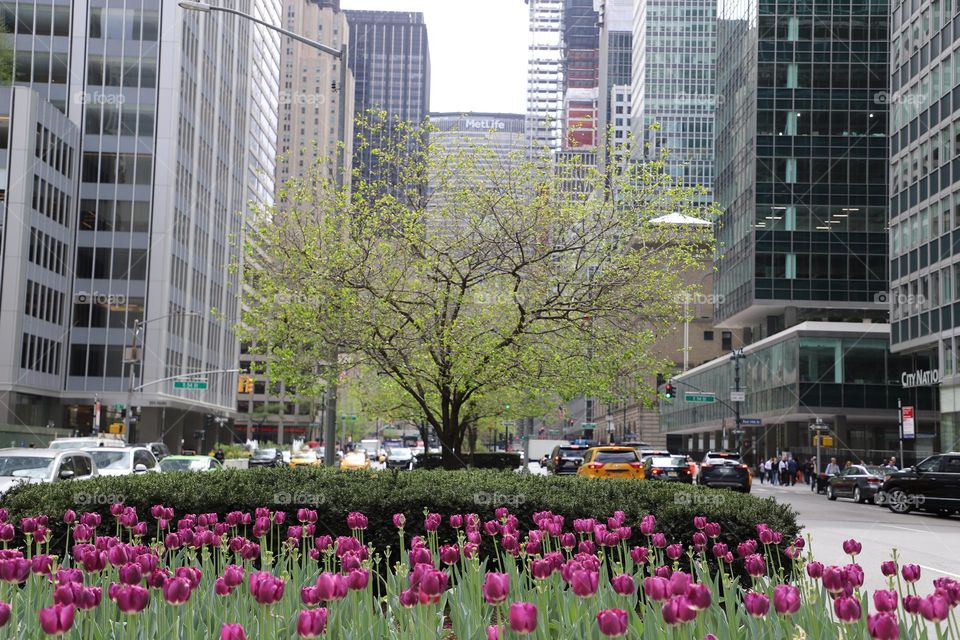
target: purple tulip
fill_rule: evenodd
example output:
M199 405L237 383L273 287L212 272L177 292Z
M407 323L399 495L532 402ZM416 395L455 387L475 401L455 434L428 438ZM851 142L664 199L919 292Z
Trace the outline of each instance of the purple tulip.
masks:
M824 570L824 565L818 561L812 561L806 564L806 571L809 577L814 579L818 579L822 577Z
M919 613L927 620L938 623L944 620L948 617L950 610L948 600L937 593L933 594L921 599L919 606Z
M220 640L248 640L243 625L238 623L225 623L221 625Z
M706 525L708 521L706 517L702 516L695 516L693 520L694 525L697 530L703 530Z
M834 600L834 611L839 621L846 623L855 623L859 622L862 616L861 606L859 600L851 596L841 595Z
M769 598L763 594L751 591L747 591L743 597L743 602L745 610L751 615L755 617L765 617L769 610Z
M872 639L877 640L899 640L900 635L899 630L899 625L896 616L890 612L880 612L873 615L869 615L867 625L868 631Z
M765 575L767 571L764 557L758 554L751 554L745 558L744 566L748 574L753 577L760 577Z
M75 614L75 607L71 605L54 604L53 606L39 610L38 615L41 628L46 635L59 636L66 634L73 626Z
M615 592L620 595L631 596L636 593L636 582L632 576L625 574L620 574L611 579L611 583Z
M801 602L801 597L800 590L792 585L782 584L774 587L773 599L774 607L777 613L783 615L793 614L800 610Z
M320 637L325 633L328 616L328 612L326 608L319 608L317 609L311 609L301 610L298 617L297 626L297 632L300 638L313 638Z
M889 577L896 576L897 572L897 566L895 562L891 560L881 562L881 571L883 576Z
M891 612L897 610L899 598L897 592L890 590L876 590L873 594L873 599L875 607L878 612Z
M137 614L144 610L148 605L150 596L149 590L137 584L120 584L111 597L116 603L120 611L125 614Z
M509 592L509 574L501 573L488 572L485 576L484 582L482 586L482 593L487 603L494 605L500 604L505 601Z
M920 565L914 564L904 564L901 569L901 574L904 580L911 583L919 580L921 573Z
M525 635L532 633L537 628L537 608L534 604L526 602L515 602L510 605L508 617L511 631L518 634Z
M721 530L719 523L713 522L708 522L704 528L704 533L709 537L714 539L720 536Z
M692 621L696 618L697 611L691 607L689 602L685 596L675 596L664 603L661 609L661 612L665 622L669 625L677 625Z
M659 532L654 534L651 538L651 543L654 547L662 549L667 547L667 541L666 536L662 533Z
M682 556L683 552L683 548L681 544L671 544L666 547L666 556L672 560L677 560Z
M163 592L164 598L168 604L177 605L182 605L189 599L192 589L190 581L186 578L182 577L171 578L165 581L163 587Z
M823 585L830 593L839 593L843 592L847 584L847 577L844 568L832 565L823 569L822 580Z
M0 601L0 627L5 626L9 620L11 616L11 609L10 605L4 602Z
M856 555L860 554L862 550L862 546L860 542L854 539L848 539L842 543L843 550L847 554L855 557Z
M593 596L597 592L599 577L599 573L595 571L583 570L577 570L572 573L570 581L570 587L574 594L582 598Z
M665 578L657 576L650 576L643 579L643 589L646 596L652 600L657 601L666 601L670 596L671 591L670 582Z
M712 593L708 586L701 583L694 583L689 586L686 595L690 607L696 610L703 610L709 608L712 601Z
M603 635L609 637L620 637L625 635L628 627L628 615L627 611L620 609L603 609L596 616L598 628Z

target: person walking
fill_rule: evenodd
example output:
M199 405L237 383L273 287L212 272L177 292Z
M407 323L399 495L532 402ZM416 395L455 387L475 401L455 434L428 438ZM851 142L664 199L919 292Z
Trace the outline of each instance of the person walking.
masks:
M759 478L761 485L764 484L766 472L765 467L765 460L759 460L756 469L756 473Z
M778 464L779 479L781 486L786 486L787 484L788 463L785 457L781 457Z
M831 477L835 475L839 475L840 469L835 457L832 457L829 464L827 466L825 472L828 477Z
M897 465L897 461L896 457L891 457L888 461L884 466L885 469L891 471L895 472L900 470Z
M816 457L812 457L808 463L809 473L808 472L809 477L808 478L811 489L812 492L816 490L818 471L819 473L819 466L818 461Z
M788 486L794 486L796 482L797 478L798 470L798 465L796 460L792 457L790 457L787 462L787 466Z

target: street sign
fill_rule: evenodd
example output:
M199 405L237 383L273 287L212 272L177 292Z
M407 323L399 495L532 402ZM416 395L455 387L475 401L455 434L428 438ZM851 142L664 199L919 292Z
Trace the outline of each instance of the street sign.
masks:
M684 396L685 402L698 403L713 403L716 401L716 397L715 393L709 392L685 392Z
M762 419L756 418L741 418L740 425L747 426L762 426Z
M199 379L195 380L174 380L174 389L199 390L204 390L208 389L208 381Z
M914 406L902 406L902 416L901 420L902 424L902 429L901 438L905 440L915 438L915 431Z
M597 425L596 423L590 422L584 422L586 423L581 423L581 427L587 429L595 429Z
M818 446L817 441L818 437L820 439L819 446L824 448L833 447L834 445L834 440L832 436L824 435L819 436L814 436L813 441L813 446L816 447Z
M730 396L730 402L745 402L746 396L746 391L731 391Z
M734 429L730 432L734 435L742 435L746 432L742 429Z

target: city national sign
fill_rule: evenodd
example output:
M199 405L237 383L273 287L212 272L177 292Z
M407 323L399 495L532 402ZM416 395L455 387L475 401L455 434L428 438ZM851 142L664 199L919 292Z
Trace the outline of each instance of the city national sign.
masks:
M910 388L928 386L934 386L940 383L940 371L937 369L929 370L918 370L914 372L903 372L901 375L901 384L903 388Z

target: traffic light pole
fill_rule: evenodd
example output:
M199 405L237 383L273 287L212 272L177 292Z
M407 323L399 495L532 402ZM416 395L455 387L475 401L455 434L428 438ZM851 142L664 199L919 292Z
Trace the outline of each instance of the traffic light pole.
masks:
M740 406L741 402L734 402L735 424L735 432L737 444L737 450L742 457L743 453L742 449L743 445L743 433ZM735 392L739 393L741 391L740 384L740 359L744 357L742 349L738 349L732 353L731 358L734 362L734 376Z

